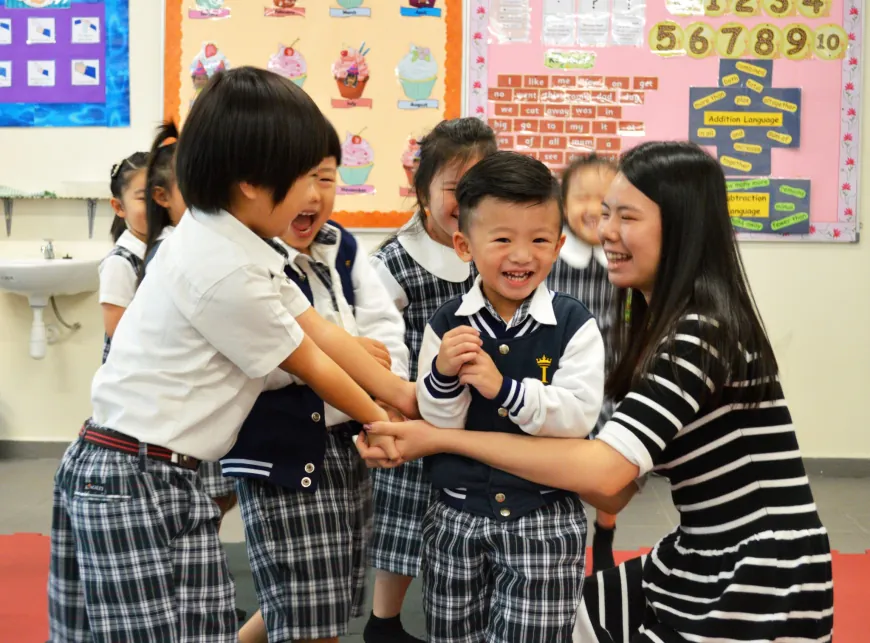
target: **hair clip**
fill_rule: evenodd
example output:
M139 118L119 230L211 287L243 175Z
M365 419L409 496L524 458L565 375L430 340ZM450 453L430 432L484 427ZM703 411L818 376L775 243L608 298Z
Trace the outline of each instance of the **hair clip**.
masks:
M113 165L111 171L111 175L110 175L112 179L116 179L119 174L125 161L120 162L122 163L117 163Z

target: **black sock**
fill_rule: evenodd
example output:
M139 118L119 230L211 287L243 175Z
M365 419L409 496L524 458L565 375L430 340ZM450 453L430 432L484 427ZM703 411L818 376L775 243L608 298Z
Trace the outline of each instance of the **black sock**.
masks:
M403 627L399 615L389 618L379 618L372 613L365 627L363 635L363 639L365 643L426 643L421 639L414 637L406 632Z
M615 528L605 528L595 523L592 545L592 572L596 573L616 566L613 554L613 543Z

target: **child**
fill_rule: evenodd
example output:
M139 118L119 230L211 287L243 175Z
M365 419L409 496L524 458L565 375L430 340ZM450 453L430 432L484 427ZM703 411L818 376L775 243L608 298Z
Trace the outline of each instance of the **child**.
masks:
M200 460L217 460L230 449L268 374L278 367L302 377L322 398L357 420L388 416L347 374L359 380L371 394L408 414L416 414L412 389L370 357L351 336L320 318L297 287L284 277L284 258L262 239L282 234L316 188L315 168L326 153L327 123L313 101L293 83L267 71L245 67L215 75L192 108L177 150L177 181L190 211L161 248L115 333L113 351L92 382L93 415L63 458L55 479L49 587L50 636L52 641L206 641L229 643L238 640L233 585L217 534L218 509L205 492L195 471ZM397 458L394 443L378 443L387 457Z
M372 263L405 321L405 342L410 350L409 377L413 381L417 374L417 359L426 322L443 303L466 292L473 283L472 268L457 257L453 249L452 238L457 229L458 206L455 197L456 184L470 167L497 149L495 135L489 127L477 118L463 118L441 122L420 143L420 161L413 180L418 201L415 218L375 253ZM394 469L374 470L374 528L372 544L372 564L376 570L373 611L364 633L366 643L407 643L420 640L404 632L399 616L409 584L420 568L422 519L430 502L431 489L424 476L422 462L415 461Z
M371 528L371 483L365 463L361 461L351 438L359 434L361 426L322 401L310 388L280 371L274 374L243 425L237 443L221 462L226 475L239 478L240 506L245 525L247 546L261 610L240 632L241 641L333 641L346 634L349 620L361 616L367 565L366 550ZM403 319L352 235L328 220L334 206L336 173L342 157L341 143L335 129L330 129L328 155L316 170L320 189L298 214L278 243L288 257L286 272L324 318L343 327L366 345L376 347L396 374L407 379L408 350L404 343ZM292 434L281 428L294 426Z
M161 125L151 150L147 168L146 195L147 228L145 266L149 263L158 249L163 238L178 224L187 208L177 184L174 167L178 135L178 130L173 122L167 121Z
M516 153L497 152L470 169L458 186L459 231L454 237L456 252L466 262L474 261L479 274L470 292L443 305L427 324L420 353L417 393L422 417L437 427L567 438L586 437L596 424L603 396L604 350L599 330L590 312L575 298L550 292L544 283L564 241L558 182L541 162ZM439 454L429 461L429 477L439 496L428 511L424 524L424 605L430 642L481 641L539 641L570 643L583 583L586 518L578 495L538 485L471 459Z
M145 182L147 154L143 152L136 152L112 167L110 186L112 196L111 205L115 213L111 228L111 233L115 246L99 265L100 282L99 300L102 309L105 331L102 362L106 361L111 345L111 339L122 316L132 300L135 293L137 281L145 255L145 241L147 234L145 207Z
M595 317L607 345L612 320L615 290L608 280L607 261L597 232L602 210L602 203L617 170L615 164L592 153L590 156L577 159L562 173L562 196L566 214L567 229L566 241L547 281L552 290L574 296L587 306ZM614 566L613 541L617 517L597 509L592 548L592 571L597 572ZM612 412L612 405L605 399L600 417L590 437L594 437L609 419Z

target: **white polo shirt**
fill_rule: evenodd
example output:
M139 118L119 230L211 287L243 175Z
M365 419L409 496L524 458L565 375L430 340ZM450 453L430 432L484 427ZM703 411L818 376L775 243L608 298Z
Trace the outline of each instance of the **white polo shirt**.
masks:
M279 366L299 345L304 335L294 318L310 306L302 291L283 274L284 257L226 211L212 216L193 210L184 217L149 265L147 275L117 327L108 361L98 370L92 384L93 421L139 440L204 460L218 460L233 446L241 425L262 390L266 375Z

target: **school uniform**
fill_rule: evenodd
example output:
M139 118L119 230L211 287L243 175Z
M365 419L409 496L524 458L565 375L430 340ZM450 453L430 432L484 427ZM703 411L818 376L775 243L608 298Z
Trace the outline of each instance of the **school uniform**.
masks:
M128 307L135 294L139 275L142 269L146 247L145 243L134 236L129 230L125 230L109 253L101 262L99 266L100 287L99 294L99 303L115 305L124 308ZM108 334L104 334L104 340L102 362L106 362L111 346L111 339Z
M551 290L571 295L581 301L595 317L606 346L609 345L610 332L615 314L614 303L616 290L610 282L605 253L601 246L591 246L566 229L566 239L559 256L548 277L547 284ZM590 437L595 437L613 413L613 402L606 398L603 403L600 417Z
M430 643L466 641L527 641L570 642L584 575L585 512L577 494L545 487L459 455L441 454L426 459L432 486L440 492L424 520L424 606ZM423 340L417 384L418 401L422 417L438 427L577 439L588 435L597 421L603 395L604 347L592 314L574 297L550 292L543 283L521 305L507 325L484 296L479 277L468 294L444 304L428 323ZM464 324L479 329L483 347L504 378L500 392L490 401L472 387L460 385L459 377L439 374L435 365L443 334Z
M213 461L201 461L198 471L204 487L209 496L215 499L223 499L235 493L235 483L233 479L223 478L219 462ZM154 258L163 241L174 230L174 226L166 226L158 239L144 258L144 269L147 273L148 266Z
M405 342L410 350L409 376L411 381L416 379L419 353L425 327L430 317L446 302L468 291L473 283L474 268L460 259L453 250L432 240L419 222L414 219L404 226L373 255L372 264L403 318L405 325ZM373 471L374 526L371 550L371 563L373 567L396 574L414 577L420 571L423 517L430 503L432 491L421 461L417 460L392 469L377 469Z
M221 461L224 475L238 478L239 502L245 528L247 546L259 602L270 641L330 638L346 635L349 620L362 615L367 563L366 557L372 517L371 483L366 465L359 457L351 438L360 432L361 426L322 400L300 379L280 371L270 375L266 391L261 394L245 422L234 447ZM321 316L351 333L384 342L391 355L393 372L407 379L408 350L404 343L404 323L366 257L359 257L355 237L331 221L320 230L306 255L276 240L287 257L286 275L297 284Z
M298 347L304 335L294 318L310 307L302 292L283 275L284 258L227 212L210 215L192 210L166 241L117 327L110 356L94 377L92 388L93 414L77 440L66 451L55 478L49 586L48 586L51 641L201 641L234 643L237 639L234 587L217 534L219 509L205 491L196 470L200 460L217 460L231 448L268 375Z

